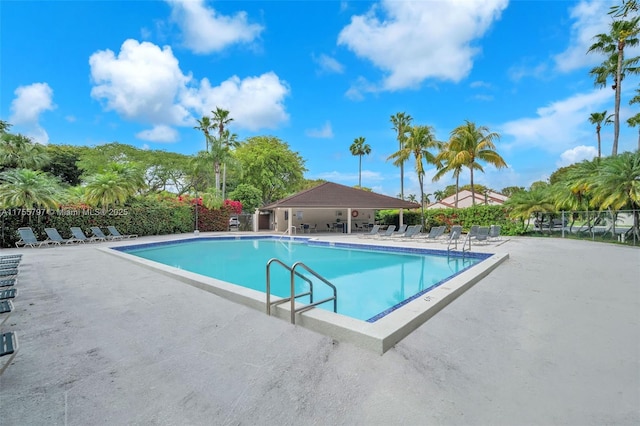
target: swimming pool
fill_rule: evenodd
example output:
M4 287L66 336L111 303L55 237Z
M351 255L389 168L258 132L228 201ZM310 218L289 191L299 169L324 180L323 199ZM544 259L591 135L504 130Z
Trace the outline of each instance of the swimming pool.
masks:
M193 242L126 250L130 254L171 266L263 292L266 290L266 263L274 257L288 266L300 261L334 285L337 290L337 313L361 320L372 322L382 317L408 301L436 287L490 255L458 257L430 252L405 252L346 246L341 247L316 244L305 240L241 239L235 240L201 239ZM296 278L296 294L307 293L312 282L314 291L314 300L325 300L333 295L331 288L303 269L299 271L310 281ZM290 295L290 273L286 268L274 266L270 268L271 280L271 294L284 298ZM333 310L333 302L318 305L319 309ZM310 303L310 296L297 299L301 303Z
M315 238L279 238L274 236L236 237L202 237L115 247L106 251L231 300L265 311L266 262L271 258L277 258L289 267L295 262L301 261L338 288L338 316L333 311L333 303L326 303L296 316L296 324L383 353L487 274L509 256L483 253L467 253L463 259L459 253L447 257L447 251L419 248L413 243L407 244L413 247L389 247L384 243L365 241L336 242ZM288 297L290 293L290 273L285 269L277 266L271 268L271 293L276 297ZM275 306L270 314L283 318L290 318L289 303ZM314 284L316 301L325 298L329 287ZM301 280L296 280L296 293L304 291L307 284ZM298 304L309 303L304 299L297 299Z

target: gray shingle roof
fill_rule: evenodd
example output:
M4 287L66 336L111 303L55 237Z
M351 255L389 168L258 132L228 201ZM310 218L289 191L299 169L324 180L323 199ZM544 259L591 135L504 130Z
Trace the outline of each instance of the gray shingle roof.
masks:
M400 208L409 209L420 208L419 204L363 190L342 185L331 182L327 182L318 186L295 194L270 204L261 208L261 210L271 210L277 208L360 208L383 209L391 209Z

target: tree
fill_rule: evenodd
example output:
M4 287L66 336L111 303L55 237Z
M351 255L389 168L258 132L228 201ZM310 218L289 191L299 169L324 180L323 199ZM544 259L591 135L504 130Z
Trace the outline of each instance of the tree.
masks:
M548 187L541 187L528 191L524 191L516 192L509 200L505 201L504 206L509 209L509 217L520 219L525 225L525 232L529 226L531 218L534 217L540 222L544 213L555 211L555 207L551 200Z
M48 164L41 168L41 170L59 178L64 184L75 186L80 185L81 179L82 171L77 164L80 159L80 155L84 147L80 147L68 145L60 145L48 144L45 149L50 159Z
M104 172L93 175L87 178L85 188L85 198L88 204L93 205L100 206L106 209L111 205L116 204L124 204L128 198L136 194L144 185L144 181L141 170L133 164L111 163L106 167Z
M514 186L510 186L502 189L501 189L500 193L508 197L510 197L517 192L522 191L526 190L525 189L524 187Z
M7 133L11 126L11 124L3 120L0 120L0 134L2 134Z
M598 158L601 158L601 135L600 133L602 125L607 125L613 122L610 118L614 115L607 115L607 110L600 112L592 113L589 118L589 122L596 125L596 130L598 145Z
M630 127L634 127L639 126L638 143L638 149L640 152L640 113L638 113L628 119L627 122ZM636 94L629 102L629 104L633 104L640 103L640 89L636 89Z
M636 0L623 0L621 5L611 6L610 9L609 14L615 17L625 17L629 14L634 12L638 12L639 8L638 1Z
M223 134L222 147L224 152L223 159L223 170L222 193L222 198L225 199L226 187L226 177L227 163L234 158L231 155L232 150L238 147L239 143L237 140L237 133L230 134L228 130L224 130Z
M48 164L50 160L48 155L45 150L44 146L36 143L27 137L22 135L16 135L8 133L0 133L0 163L2 169L15 168L23 168L37 170Z
M399 151L402 150L407 137L407 134L411 125L412 120L411 116L403 112L399 112L390 117L390 122L391 121L393 125L392 129L396 131L398 143L399 143ZM400 172L400 178L401 182L400 189L400 199L404 199L404 162L399 162Z
M445 198L450 195L449 192L456 195L454 204L454 208L458 208L458 193L460 192L459 185L459 179L463 166L461 152L463 148L458 139L451 138L448 142L444 144L437 157L441 165L438 169L432 180L433 182L437 182L444 176L450 172L452 172L456 180L454 191L449 191L445 190Z
M20 168L18 169L11 169L0 173L0 208L5 209L10 208L33 209L39 208L54 209L59 206L61 197L61 189L56 178L50 176L43 172Z
M350 147L350 151L353 156L359 156L359 181L358 186L360 187L362 186L361 181L361 163L363 155L369 155L371 152L371 147L367 144L365 144L365 137L357 137L354 141Z
M637 74L640 70L636 65L640 59L640 57L625 59L624 55L626 47L635 47L640 42L638 38L640 17L636 17L629 20L613 20L608 34L603 33L595 36L595 42L589 48L587 53L596 52L606 56L602 64L592 69L590 73L595 79L596 86L605 87L609 76L613 78L612 88L615 92L614 121L614 135L612 151L612 156L617 156L620 125L620 108L622 81L626 74Z
M419 125L410 127L408 138L405 141L403 148L390 156L389 159L394 159L394 166L403 163L413 154L415 162L415 170L418 177L421 197L421 222L423 230L425 226L424 211L425 200L424 183L424 176L425 172L424 163L429 163L438 166L439 164L436 155L429 151L431 149L441 149L441 143L436 140L433 133L433 128L430 126L423 126Z
M235 154L242 171L242 181L257 188L261 191L262 200L264 204L274 201L299 190L304 183L305 161L297 152L293 152L286 143L275 137L267 136L258 136L249 138L237 148Z
M209 117L203 116L200 120L196 119L198 126L194 126L194 129L202 131L205 136L205 141L206 145L205 148L208 152L211 139L210 135L209 130L211 130L214 126Z
M455 146L459 149L453 161L457 165L463 165L470 169L470 181L473 203L475 206L474 177L473 170L485 171L479 161L488 163L499 169L507 166L505 161L496 151L494 141L499 139L499 135L494 132L490 132L486 126L477 126L473 123L469 121L465 121L465 123L452 131L451 136Z
M229 111L216 106L216 110L212 111L213 117L212 126L218 130L218 138L214 141L217 145L215 148L216 153L214 156L216 176L216 188L220 189L220 165L224 163L224 159L226 156L226 149L230 138L229 133L226 129L226 126L234 119L229 116Z
M261 206L261 193L259 189L251 185L245 184L244 183L238 185L229 195L230 198L241 202L243 207L243 210L249 212L253 212Z
M433 194L435 198L436 202L439 202L446 198L445 191L441 190L435 190Z

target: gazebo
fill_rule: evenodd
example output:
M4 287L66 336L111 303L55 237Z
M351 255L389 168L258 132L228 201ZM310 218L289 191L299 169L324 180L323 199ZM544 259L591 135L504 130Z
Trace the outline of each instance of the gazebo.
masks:
M353 229L368 228L374 221L376 210L387 209L400 209L400 224L403 220L402 210L419 208L420 204L330 182L327 182L313 188L305 190L260 208L257 230L269 229L278 232L301 232L297 230L338 231L351 233Z

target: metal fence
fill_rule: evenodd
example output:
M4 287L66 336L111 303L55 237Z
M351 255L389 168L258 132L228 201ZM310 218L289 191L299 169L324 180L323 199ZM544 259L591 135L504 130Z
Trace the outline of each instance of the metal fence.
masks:
M533 233L548 234L565 238L597 240L621 243L635 246L640 244L640 231L638 227L640 216L640 210L622 210L618 211L609 210L605 211L565 211L554 213L539 213L533 221Z

